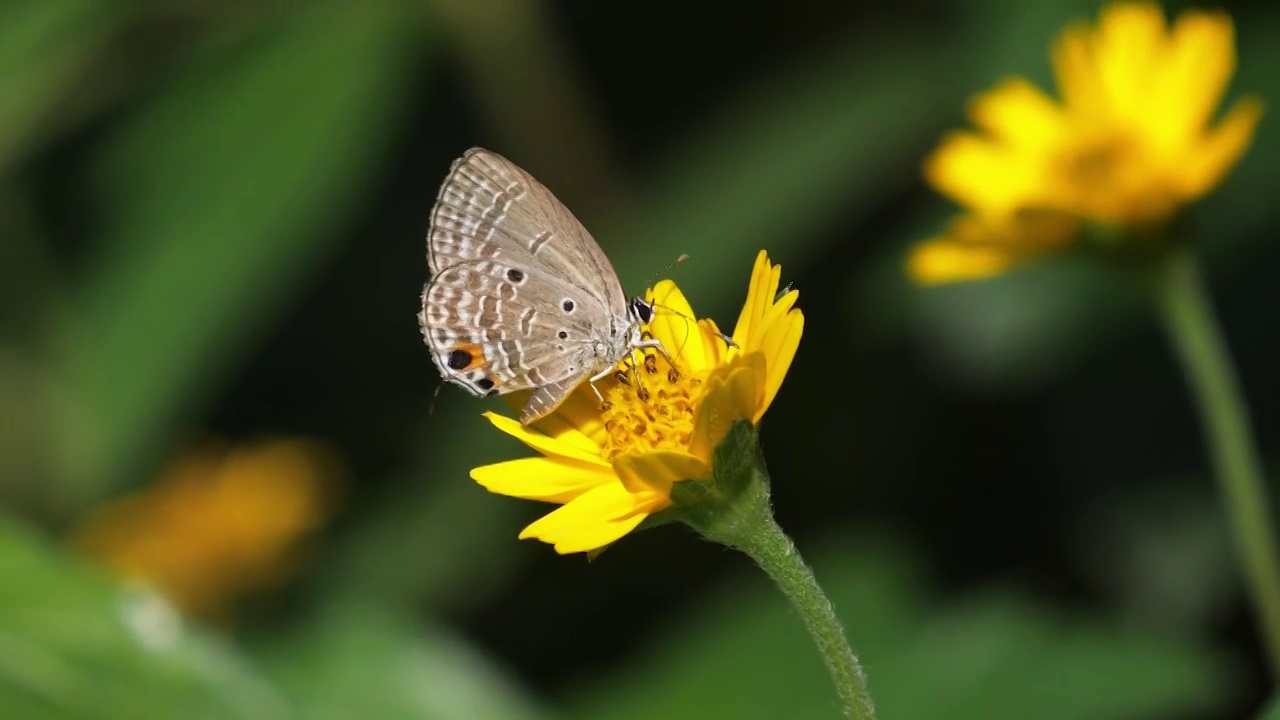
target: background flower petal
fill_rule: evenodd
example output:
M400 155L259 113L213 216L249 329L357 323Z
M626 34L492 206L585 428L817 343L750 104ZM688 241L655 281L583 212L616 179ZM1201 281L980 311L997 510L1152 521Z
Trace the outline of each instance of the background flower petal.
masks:
M1046 152L1061 142L1068 120L1059 106L1042 91L1023 78L1013 77L1005 80L991 90L979 95L971 101L969 111L975 125L985 130L1002 143L1024 152Z
M1054 41L1052 51L1052 63L1057 87L1069 113L1073 115L1092 115L1105 106L1105 98L1098 78L1097 61L1093 51L1093 34L1088 27L1082 24L1076 24L1064 30Z
M1178 157L1203 132L1222 100L1230 78L1235 71L1234 30L1231 19L1221 12L1187 11L1179 16L1174 25L1169 49L1159 76L1157 92L1152 96L1156 103L1146 113L1158 122L1150 123L1150 130L1168 157Z
M1184 184L1181 189L1184 199L1194 199L1206 193L1224 178L1251 144L1255 130L1264 110L1263 102L1254 96L1239 101L1221 122L1189 157L1185 158L1179 177Z
M634 529L650 514L663 506L664 498L655 492L635 494L629 492L618 483L609 483L585 492L577 498L529 525L519 535L520 540L534 538L554 545L559 554L591 551L614 542Z
M1101 12L1094 40L1099 85L1104 94L1113 119L1136 122L1148 115L1156 74L1164 60L1168 44L1164 12L1157 4L1144 2L1140 3L1109 3Z
M1007 213L1022 205L1035 202L1043 192L1047 159L1033 153L1025 153L970 132L952 132L944 138L941 144L925 162L924 171L926 180L940 192L963 206L992 214Z
M1017 254L999 247L975 245L955 242L946 238L937 238L917 245L911 252L907 264L908 273L917 282L928 284L937 284L986 278L994 276L1014 265L1019 259Z

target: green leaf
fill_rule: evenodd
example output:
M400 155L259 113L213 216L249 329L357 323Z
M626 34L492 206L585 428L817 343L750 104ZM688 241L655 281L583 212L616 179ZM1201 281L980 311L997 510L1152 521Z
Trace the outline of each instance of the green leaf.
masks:
M0 704L8 716L33 720L84 717L127 720L186 718L243 718L249 720L273 720L291 717L276 690L258 678L256 672L219 640L183 622L173 609L152 593L123 591L105 578L74 561L7 519L0 518Z
M0 5L0 117L0 177L25 152L29 152L45 129L55 106L70 90L74 82L82 79L110 35L130 10L130 4L109 5L93 0L8 0Z
M280 15L239 42L208 48L142 110L127 120L96 163L106 219L100 250L62 328L60 374L77 410L60 456L83 501L103 492L107 484L120 482L135 462L155 451L242 361L253 340L277 318L294 292L332 251L340 228L360 205L375 168L388 157L384 146L401 113L411 63L401 6L385 3L352 4L323 2Z
M293 698L299 716L311 720L375 718L382 720L451 720L455 718L474 718L478 720L533 720L546 717L519 688L473 647L444 631L365 604L335 604L262 649L261 655L270 673Z
M885 537L827 544L814 564L817 576L832 600L867 673L879 715L917 720L1120 720L1187 714L1221 707L1233 688L1233 664L1198 642L1167 637L1102 618L1074 616L1041 604L1014 588L993 588L945 606L930 607L912 555ZM683 609L641 658L571 698L574 717L645 718L837 718L835 691L799 620L762 576L734 580L695 607Z

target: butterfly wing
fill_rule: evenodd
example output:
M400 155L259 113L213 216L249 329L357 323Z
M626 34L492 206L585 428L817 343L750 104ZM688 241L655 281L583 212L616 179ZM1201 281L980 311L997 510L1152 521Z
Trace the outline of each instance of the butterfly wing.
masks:
M583 226L543 185L500 155L474 148L455 162L439 193L428 236L428 262L433 276L423 291L420 326L441 375L480 396L533 388L538 390L522 418L527 422L550 411L595 368L592 330L625 312L625 297L611 264Z
M584 310L565 314L560 299L581 293L542 270L518 271L521 282L513 282L512 268L492 260L477 260L454 264L435 274L424 289L419 320L423 335L441 375L478 395L502 394L562 382L576 386L591 368L590 325Z
M432 214L428 242L428 261L433 273L459 262L482 259L502 259L509 262L525 262L542 268L596 300L603 308L618 313L625 312L626 298L612 264L585 227L544 185L505 157L482 148L472 148L455 162L440 189Z

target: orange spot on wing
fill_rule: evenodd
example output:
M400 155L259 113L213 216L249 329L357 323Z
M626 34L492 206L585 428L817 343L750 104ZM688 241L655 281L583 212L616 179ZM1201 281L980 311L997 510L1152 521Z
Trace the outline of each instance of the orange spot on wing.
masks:
M465 352L470 358L470 362L464 367L458 370L463 372L487 365L487 361L484 355L483 349L479 345L471 343L460 343L452 349L452 352Z

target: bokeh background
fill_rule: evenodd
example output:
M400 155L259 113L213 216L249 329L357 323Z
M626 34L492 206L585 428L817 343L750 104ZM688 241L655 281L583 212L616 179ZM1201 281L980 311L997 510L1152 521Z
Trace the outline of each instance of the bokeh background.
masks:
M1152 318L1132 292L1092 266L1065 259L976 285L919 290L902 276L904 249L939 229L953 208L922 184L919 164L945 130L962 126L965 99L1011 73L1051 87L1047 44L1067 21L1095 17L1095 1L906 0L887 6L814 0L745 4L492 0L341 2L4 0L0 7L0 708L3 718L387 718L391 719L836 718L834 693L798 619L747 560L672 525L630 536L593 562L515 536L548 506L490 495L467 478L469 467L527 454L480 418L486 402L441 385L416 328L429 207L452 159L474 144L498 150L539 176L593 231L633 293L664 274L676 278L699 312L732 326L756 252L765 247L799 289L808 327L792 372L762 428L779 517L826 584L864 661L883 718L1014 720L1253 718L1270 687L1185 388ZM1194 210L1215 296L1268 459L1280 452L1280 336L1276 333L1280 132L1270 116L1231 179ZM1222 4L1237 19L1239 70L1228 101L1244 90L1280 103L1280 7L1258 0Z

